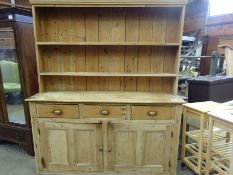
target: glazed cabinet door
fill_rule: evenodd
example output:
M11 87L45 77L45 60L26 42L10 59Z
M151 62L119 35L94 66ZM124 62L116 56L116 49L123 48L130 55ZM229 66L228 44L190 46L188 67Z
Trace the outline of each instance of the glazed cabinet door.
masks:
M86 124L72 123L63 123L48 121L43 121L38 124L40 132L40 138L39 136L41 158L42 170L51 171L70 171L74 170L79 171L101 171L102 169L102 133L101 124L97 123Z
M160 173L164 173L168 171L169 163L169 156L171 148L172 125L166 124L130 124L114 123L108 125L108 166L109 170L118 171L127 171L134 172L132 171L143 172Z

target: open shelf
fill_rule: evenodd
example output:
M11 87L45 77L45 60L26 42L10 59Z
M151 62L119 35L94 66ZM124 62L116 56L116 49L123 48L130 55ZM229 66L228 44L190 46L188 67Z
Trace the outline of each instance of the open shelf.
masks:
M232 142L229 142L227 143L215 145L213 147L213 151L217 154L226 159L230 159L230 157L232 153Z
M199 141L200 135L200 130L193 130L195 131L190 131L186 132L186 135L197 142ZM213 133L213 139L212 141L214 142L224 140L226 140L226 137L219 135L221 134ZM204 130L203 135L203 140L204 144L206 144L208 140L208 130Z
M197 143L192 143L190 144L186 144L185 146L186 150L196 156L198 155L199 148L199 144ZM203 155L204 153L204 158L206 155L206 148L202 148L204 149Z
M227 159L217 159L211 162L211 168L216 171L222 175L229 175L229 160Z
M50 45L53 46L59 45L64 46L80 46L78 45L82 46L84 45L89 46L93 45L94 46L106 46L110 45L115 46L113 45L120 46L152 46L179 46L179 43L173 43L155 42L37 42L37 45L42 46L48 45L49 47Z
M184 160L186 163L186 165L196 173L200 173L197 171L198 161L198 160L197 156L191 156L189 157L185 157ZM204 174L205 172L206 162L204 161L202 161L201 168L201 173Z
M179 76L177 74L167 73L124 73L106 72L43 72L39 74L42 76L76 76L93 77L102 77L100 76L107 77L175 77Z

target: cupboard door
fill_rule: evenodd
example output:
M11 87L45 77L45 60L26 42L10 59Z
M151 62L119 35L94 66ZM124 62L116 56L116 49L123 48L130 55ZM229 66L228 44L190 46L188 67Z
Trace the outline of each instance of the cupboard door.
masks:
M40 137L39 137L41 153L41 159L42 169L49 171L70 171L74 170L81 171L102 171L102 133L101 124L91 123L92 124L70 123L54 122L46 121L44 122L39 122Z
M108 126L108 156L107 154L108 162L108 166L109 170L120 171L140 171L145 172L164 173L168 171L169 163L169 156L171 148L172 125L166 124L124 124L119 124L115 123Z

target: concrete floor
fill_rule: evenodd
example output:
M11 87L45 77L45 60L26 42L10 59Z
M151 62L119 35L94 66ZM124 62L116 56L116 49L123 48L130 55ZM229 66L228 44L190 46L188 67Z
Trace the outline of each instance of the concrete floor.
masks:
M34 157L29 156L20 148L17 145L11 144L4 142L0 142L0 175L37 175L35 166L35 162ZM180 163L178 163L177 174L178 175L192 175L195 174L186 168L180 168ZM74 175L85 175L82 173L77 173ZM88 175L92 175L91 173ZM63 174L58 174L61 175Z

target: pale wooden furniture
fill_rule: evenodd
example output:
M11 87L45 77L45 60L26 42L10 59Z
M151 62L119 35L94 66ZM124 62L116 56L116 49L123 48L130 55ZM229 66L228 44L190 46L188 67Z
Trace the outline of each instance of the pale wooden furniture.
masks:
M216 126L230 133L232 137L233 131L233 108L230 109L220 110L216 110L208 113L209 117L209 134L207 148L207 162L206 175L209 175L210 170L211 172L213 171L218 174L225 175L233 175L233 148L232 139L229 141L231 142L214 144L213 137L213 127Z
M183 105L183 119L182 140L182 163L190 168L196 173L200 175L205 173L205 171L206 147L208 135L208 131L206 128L208 121L208 116L207 112L217 109L227 109L231 107L227 106L220 103L209 101L205 102L188 103ZM199 122L199 128L195 130L189 131L187 129L187 121L189 117L189 121L191 121L195 122L195 120ZM213 138L216 141L223 140L227 139L226 138L216 133L214 133ZM187 138L191 140L193 142L189 143L187 142Z
M27 100L30 101L36 153L37 169L39 173L80 171L89 172L115 172L164 175L176 175L176 164L182 100L176 96L179 65L180 47L186 1L161 0L114 0L110 1L104 0L69 0L65 1L57 0L32 0L36 41L38 69L39 71L40 93Z
M233 48L227 45L220 45L219 48L224 49L225 55L226 71L226 75L231 76L233 76Z

